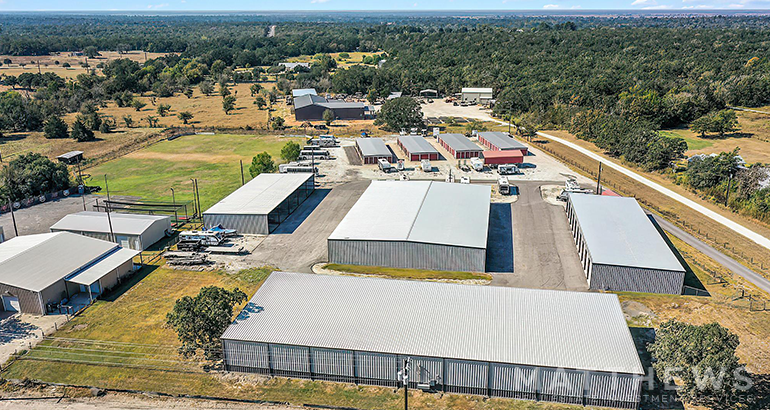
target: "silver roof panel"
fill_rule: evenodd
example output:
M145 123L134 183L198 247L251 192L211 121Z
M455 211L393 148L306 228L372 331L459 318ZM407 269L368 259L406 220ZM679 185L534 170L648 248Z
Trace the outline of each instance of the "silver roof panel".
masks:
M407 150L411 154L438 154L438 152L434 146L429 143L426 139L421 136L399 136L398 139L401 143Z
M289 173L285 174L260 174L204 212L204 214L230 214L253 215L266 215L278 206L284 200L296 190L313 177L312 173Z
M496 146L501 150L525 150L529 148L527 146L512 138L505 133L493 131L494 132L480 132L478 136L482 137Z
M105 212L95 212L85 211L67 215L49 228L53 231L80 231L85 232L110 233L110 222L111 220L113 233L123 235L141 235L154 224L160 223L166 226L166 229L170 228L170 217L166 216L133 214L115 213L111 212L109 221Z
M362 154L365 156L393 156L390 150L381 138L357 138L355 141Z
M451 147L456 151L482 151L482 148L475 144L462 134L454 134L450 133L448 134L439 134L438 139L444 141Z

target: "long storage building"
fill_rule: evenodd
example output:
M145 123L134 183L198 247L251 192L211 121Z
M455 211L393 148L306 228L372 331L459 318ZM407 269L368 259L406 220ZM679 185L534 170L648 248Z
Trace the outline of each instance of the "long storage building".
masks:
M64 299L86 299L85 303L118 284L123 277L131 273L134 268L133 259L140 251L123 248L114 243L67 232L56 232L15 237L0 244L0 296L3 310L41 315L48 313L48 307L59 303ZM83 294L83 298L74 298L79 294Z
M422 181L373 181L333 232L328 239L328 257L330 262L344 264L439 270L484 272L485 268L491 193L491 186Z
M454 157L458 159L464 159L477 157L481 156L482 149L462 134L453 134L439 134L437 138L438 143L450 153Z
M634 198L571 193L568 197L566 212L577 248L590 288L598 290L677 294L681 294L684 282L685 269L649 218Z
M357 150L364 164L376 164L380 158L385 159L389 162L396 162L392 152L381 138L357 138L355 141Z
M209 227L221 224L224 228L236 230L240 233L249 234L268 234L293 213L315 189L314 173L285 173L283 174L260 174L203 213L204 225Z
M409 158L410 161L419 161L424 159L431 160L439 160L439 153L426 139L421 136L411 136L413 135L405 136L403 135L398 137L398 145L406 154Z
M112 240L110 233L114 233L115 241L125 248L140 250L144 250L164 238L167 233L171 233L171 218L167 216L156 215L128 214L111 212L108 220L107 212L90 212L84 211L65 216L49 229L53 232L66 231L108 241Z
M643 368L616 295L607 294L452 284L388 279L273 272L222 336L225 366L228 371L398 387L398 375L407 359L410 364L409 385L434 391L551 401L597 406L636 408L640 400Z
M493 151L520 150L524 155L528 155L528 147L520 142L510 137L507 133L492 131L478 133L478 141L490 150Z

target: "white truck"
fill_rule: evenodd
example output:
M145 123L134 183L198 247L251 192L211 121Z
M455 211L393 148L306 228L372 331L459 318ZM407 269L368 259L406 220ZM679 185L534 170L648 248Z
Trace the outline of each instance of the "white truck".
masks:
M501 195L510 195L511 191L511 189L509 181L507 177L503 176L502 176L498 178L498 190Z
M471 182L470 178L466 176L462 176L460 182L460 184L470 184Z
M471 164L473 169L478 172L482 172L484 168L484 162L481 158L475 157L471 159Z
M432 166L431 162L427 159L423 159L422 161L421 159L421 168L423 172L432 172L433 167Z
M380 170L386 173L388 173L392 171L393 170L393 166L387 160L383 158L379 158L378 161L378 166Z

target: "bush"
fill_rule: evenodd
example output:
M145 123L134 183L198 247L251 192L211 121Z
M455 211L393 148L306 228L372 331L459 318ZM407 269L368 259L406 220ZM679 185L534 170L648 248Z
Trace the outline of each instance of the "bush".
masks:
M44 126L44 134L45 138L50 139L64 138L68 137L68 128L66 123L60 118L56 116L51 116L46 122Z

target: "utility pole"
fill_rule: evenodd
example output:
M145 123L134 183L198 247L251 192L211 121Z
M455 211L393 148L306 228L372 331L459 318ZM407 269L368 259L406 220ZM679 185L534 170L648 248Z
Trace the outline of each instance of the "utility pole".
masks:
M18 231L14 213L12 200L9 198L8 203L12 219L13 223L15 236L18 236Z
M197 204L195 192L195 181L192 177L191 180L191 184L193 199L193 219L198 213Z
M243 166L243 162L244 161L240 160L240 169L242 182L242 186L245 185L245 180Z
M729 195L731 186L731 182L733 178L733 172L730 172L729 176L728 183L725 196L725 206L727 207L729 203Z
M107 201L110 202L111 202L109 187L108 188L107 174L104 174L105 187L107 195Z
M178 217L176 204L175 197L175 191L173 187L170 188L170 189L172 193L172 201L174 209L174 215L175 223L178 223Z
M601 195L601 180L602 168L602 164L600 161L599 165L598 176L597 180L596 195Z
M199 192L198 181L199 180L195 179L195 193L197 200L197 204L200 218L202 218L202 211L201 206Z

